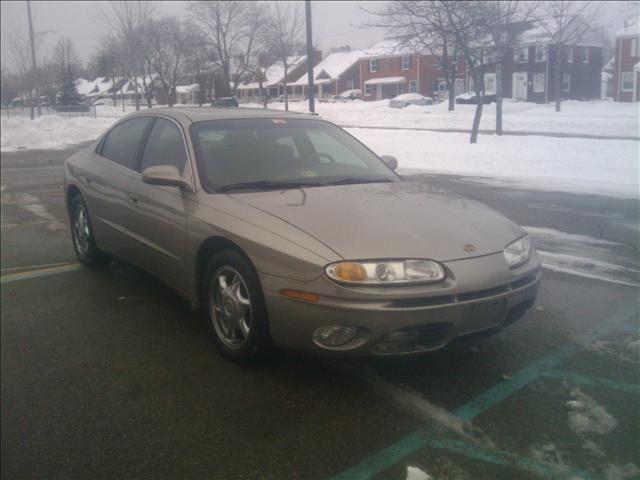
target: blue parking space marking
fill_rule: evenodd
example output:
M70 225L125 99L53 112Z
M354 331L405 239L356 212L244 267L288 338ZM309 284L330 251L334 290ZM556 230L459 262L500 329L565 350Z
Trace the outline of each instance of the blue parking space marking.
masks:
M83 268L81 264L74 263L72 264L56 267L34 270L26 272L3 275L0 278L0 283L3 284L9 283L46 276L73 271L81 270Z
M614 381L608 379L590 376L578 373L561 370L551 370L543 373L543 377L566 380L575 384L590 386L598 386L622 391L632 393L640 394L640 385Z
M453 413L464 421L470 421L487 410L500 403L508 397L532 382L544 376L546 372L553 371L563 362L584 347L615 330L622 328L632 328L637 331L638 314L631 308L609 319L578 338L576 342L568 345L534 362L520 371L509 380L503 381L456 409ZM429 445L436 445L431 442L444 442L444 440L437 438L427 425L420 430L404 437L356 465L335 476L330 480L361 480L368 479L399 462L404 458ZM469 455L470 449L462 449L461 453ZM632 326L624 325L628 322L632 322Z

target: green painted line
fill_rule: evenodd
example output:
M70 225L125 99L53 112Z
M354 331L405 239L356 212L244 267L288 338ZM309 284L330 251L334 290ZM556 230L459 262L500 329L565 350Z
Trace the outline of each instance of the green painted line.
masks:
M79 270L83 269L82 265L78 264L72 264L63 266L37 270L20 273L2 275L0 278L0 283L3 284L47 276Z
M640 385L615 381L599 377L595 377L568 371L554 369L543 373L544 377L570 381L570 382L581 385L603 387L618 390L630 393L640 394Z
M577 342L566 346L534 362L520 371L510 379L501 382L455 410L454 414L465 421L469 421L501 402L509 396L542 376L545 372L553 369L575 353L582 347L592 343L601 337L620 327L629 320L637 322L633 327L637 329L638 312L626 311L612 318L578 338ZM429 434L429 425L424 425L422 430L412 433L369 457L360 463L333 477L332 480L343 480L354 479L361 480L368 479L388 468L430 443L427 439Z

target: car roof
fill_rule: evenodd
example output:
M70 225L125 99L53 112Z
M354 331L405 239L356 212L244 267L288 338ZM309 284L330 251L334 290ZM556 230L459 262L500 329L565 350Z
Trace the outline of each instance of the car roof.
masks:
M193 123L212 120L241 119L276 118L305 119L321 120L317 115L258 108L228 108L196 107L173 108L163 107L150 110L142 110L136 113L146 115L160 114L174 118L177 120L187 120Z

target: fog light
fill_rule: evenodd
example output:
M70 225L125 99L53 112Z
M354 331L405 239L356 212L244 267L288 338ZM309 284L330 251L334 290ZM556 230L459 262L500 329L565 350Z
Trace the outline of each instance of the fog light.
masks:
M337 347L346 344L355 338L358 332L357 328L344 325L334 325L332 326L324 326L317 329L313 334L314 341L322 346L329 347Z

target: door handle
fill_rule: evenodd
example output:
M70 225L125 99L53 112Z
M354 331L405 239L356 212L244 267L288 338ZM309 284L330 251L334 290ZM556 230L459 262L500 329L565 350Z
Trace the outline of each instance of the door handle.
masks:
M128 197L130 202L134 204L137 204L139 200L139 198L133 195L129 194Z

